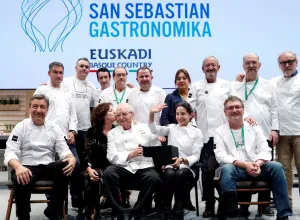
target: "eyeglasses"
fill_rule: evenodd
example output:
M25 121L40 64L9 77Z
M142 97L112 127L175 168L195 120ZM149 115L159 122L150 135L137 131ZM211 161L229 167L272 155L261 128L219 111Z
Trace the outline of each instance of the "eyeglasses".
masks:
M83 64L78 67L82 68L85 67L87 69L91 68L88 66L90 65L83 65Z
M122 117L120 116L126 117L129 115L127 114L132 114L132 112L125 112L123 113L118 113L117 112L116 117Z
M233 111L234 109L239 110L241 110L243 107L239 105L235 105L237 106L230 106L226 108L226 110Z
M285 61L282 61L278 63L282 66L286 66L286 64L291 65L297 60L289 60Z

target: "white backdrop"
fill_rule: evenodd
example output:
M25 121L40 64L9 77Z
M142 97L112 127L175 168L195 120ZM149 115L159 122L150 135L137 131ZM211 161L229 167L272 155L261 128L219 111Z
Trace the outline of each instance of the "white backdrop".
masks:
M65 66L65 76L75 75L74 69L76 60L80 57L90 58L93 71L106 62L112 70L119 62L129 66L135 64L136 66L130 67L129 81L135 82L137 66L145 61L154 71L154 84L165 88L174 86L174 75L178 68L185 68L190 72L192 81L203 79L203 74L201 68L203 59L209 55L214 55L219 59L221 66L219 77L230 80L238 73L242 71L242 56L252 51L258 54L262 63L260 75L266 78L270 78L281 74L277 64L277 56L286 49L300 53L299 42L299 16L300 0L294 0L283 1L277 0L254 0L250 1L232 0L105 0L20 0L18 1L6 1L0 16L1 31L0 38L1 58L0 89L10 89L35 88L48 79L48 64L53 61L61 61ZM120 56L105 58L104 49L126 51ZM144 58L138 56L138 48L143 53L145 49L149 54ZM88 78L96 83L95 73L91 72ZM102 49L102 60L95 54ZM127 55L131 49L131 57Z

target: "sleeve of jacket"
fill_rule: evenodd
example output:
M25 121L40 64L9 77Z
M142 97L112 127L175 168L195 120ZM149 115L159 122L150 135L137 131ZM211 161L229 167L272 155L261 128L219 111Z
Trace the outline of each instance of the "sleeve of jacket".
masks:
M169 116L170 106L172 105L171 100L172 100L171 96L173 95L169 94L166 97L164 102L168 107L163 109L161 114L160 123L163 127L164 126L169 124Z
M118 135L114 129L108 132L108 134L107 139L108 137L108 139L107 158L110 163L114 165L119 165L123 166L126 165L128 156L130 152L126 151L119 151L117 146L116 143L116 139L118 136Z
M202 133L200 129L197 129L197 130L194 142L192 148L192 155L185 158L187 159L189 163L189 167L190 167L195 163L198 161L199 161L201 152L203 145L203 137Z
M253 127L253 128L255 132L255 139L256 149L255 149L257 156L255 160L256 161L260 159L268 161L271 160L271 148L269 147L265 137L262 130L260 126Z
M214 139L215 147L214 151L215 153L216 159L218 163L227 164L231 164L236 160L233 156L229 155L228 154L226 150L226 143L225 143L223 135L222 136L223 131L222 127L219 127L216 131Z
M72 98L73 97L69 96L70 100L69 98L70 102L69 100L70 104L69 102L70 113L69 126L69 130L73 130L77 132L77 126L78 122L77 115L74 103L73 104Z
M168 136L170 127L168 126L161 126L157 125L153 122L154 123L148 124L148 125L151 132L153 134L160 136Z
M269 85L272 87L272 91L271 106L271 129L274 130L279 130L279 122L278 113L278 109L277 94L275 88L274 89L273 85Z
M17 124L12 131L6 143L6 147L4 155L4 163L7 167L8 166L8 162L13 159L19 160L19 157L21 153L20 147L21 148L23 137L23 128L24 124L25 123L21 122Z

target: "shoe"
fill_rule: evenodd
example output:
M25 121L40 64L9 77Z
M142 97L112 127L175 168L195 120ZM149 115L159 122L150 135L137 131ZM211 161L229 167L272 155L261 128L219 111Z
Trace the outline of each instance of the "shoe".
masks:
M120 216L113 216L112 215L111 220L125 220L125 219L124 215Z
M62 217L58 215L53 215L53 212L52 214L50 208L48 205L44 211L44 214L48 219L53 220L62 220Z
M123 204L123 208L130 208L131 206L130 201L130 197L126 197L124 200L122 206Z
M262 214L268 216L274 216L275 214L275 212L269 207L271 206L264 206L263 209Z
M202 212L202 217L205 218L210 218L215 216L215 211L212 209L208 209L210 208L205 207L205 209L203 213Z
M283 216L285 217L277 217L276 220L289 220L288 216Z
M188 201L187 205L186 205L185 209L191 211L196 211L196 209L193 205L191 201Z
M141 220L141 217L139 216L135 216L129 215L128 220Z
M76 216L76 220L85 220L86 219L84 215L83 214L79 214Z
M248 209L248 207L246 207L240 206L239 211L239 216L243 217L248 218L251 214Z

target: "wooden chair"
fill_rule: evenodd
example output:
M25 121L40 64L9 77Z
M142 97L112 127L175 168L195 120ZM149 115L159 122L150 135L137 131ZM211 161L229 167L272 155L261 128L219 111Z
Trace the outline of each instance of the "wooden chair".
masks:
M47 194L51 193L52 189L53 181L37 181L32 191L32 194ZM14 193L13 184L11 180L11 168L8 168L8 180L6 184L11 192L10 193L6 214L5 220L9 220L10 219L11 211L13 203L15 203L14 197ZM64 219L66 220L66 218L68 207L68 196L66 196L66 198L64 202L63 215ZM44 200L30 200L30 203L48 203L51 201L46 199Z

